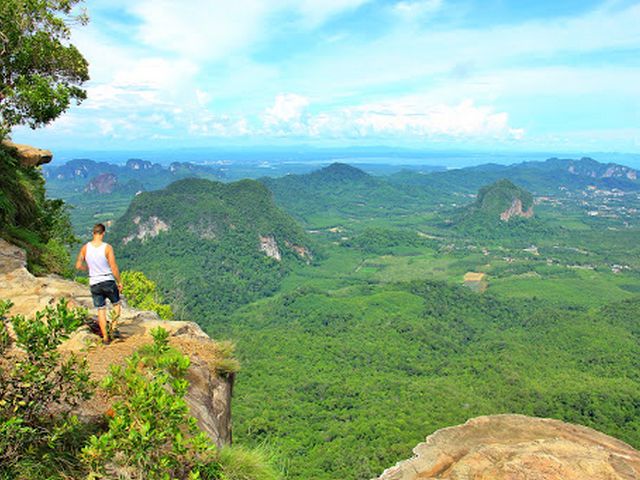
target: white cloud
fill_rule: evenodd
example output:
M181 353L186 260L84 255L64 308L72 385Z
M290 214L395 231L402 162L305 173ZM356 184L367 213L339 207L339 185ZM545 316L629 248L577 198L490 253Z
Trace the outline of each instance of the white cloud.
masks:
M374 0L193 0L184 4L173 0L114 0L119 7L137 18L102 30L97 23L74 32L74 42L90 61L92 80L88 85L88 99L80 108L74 107L47 131L136 136L157 139L170 132L189 141L189 135L224 136L295 136L317 138L424 138L523 139L525 125L529 139L562 117L563 109L580 107L597 112L604 97L612 107L626 112L632 126L639 116L628 113L640 102L640 70L635 62L621 60L640 48L640 2L607 1L597 10L579 16L482 27L449 29L444 22L457 20L449 2L442 0L405 0L372 4L389 15L380 31L357 32L351 22L333 22L331 30L321 30L323 25ZM300 45L272 48L289 33ZM548 117L542 117L541 96L551 108ZM533 120L525 109L533 105L538 116ZM567 118L578 132L581 119ZM117 23L119 17L113 14L108 21ZM596 128L595 121L581 128Z
M185 59L172 60L159 57L153 57L151 58L142 58L132 69L120 70L114 75L114 84L124 87L145 87L157 90L169 90L177 88L186 79L191 79L197 74L199 69L192 61Z
M356 128L362 136L443 137L510 138L523 135L522 129L515 129L509 126L509 114L502 112L495 113L491 107L476 107L471 100L465 100L456 106L441 104L431 105L409 104L405 101L391 101L379 104L373 104L347 109L346 116Z
M271 108L267 108L264 122L266 129L276 131L299 131L305 121L305 114L309 103L307 99L298 95L291 93L281 94L276 97L274 106Z
M443 0L412 0L408 1L402 1L398 3L393 7L393 11L403 19L403 20L411 22L420 20L424 20L424 16L438 12L443 7Z
M98 121L99 131L100 135L105 136L112 136L115 131L114 125L109 121L105 119L99 119Z
M252 134L254 131L246 118L223 115L218 116L210 114L206 114L202 114L191 118L188 124L188 132L192 135L202 137L213 137L236 138Z
M296 10L301 17L302 24L310 28L318 27L334 16L343 12L355 10L363 5L373 0L290 0L283 2L290 8Z
M493 139L521 139L524 135L524 129L510 127L508 112L494 112L493 108L485 106L477 108L472 101L467 99L456 105L416 103L416 97L406 98L346 107L314 114L309 114L309 103L307 99L294 94L278 94L274 106L266 110L263 133L285 136L305 136L330 139L351 137L392 138L405 139L413 137L437 137L456 138L461 137Z
M204 106L211 100L211 94L200 90L196 90L196 94L197 100L199 105Z
M583 84L593 84L591 75L600 69L597 78L610 80L602 83L602 89L610 85L614 75L606 72L622 69L624 55L631 57L640 47L640 2L623 9L602 9L579 17L498 25L491 28L442 29L425 22L420 30L404 23L374 40L358 45L339 45L308 62L303 70L295 68L288 72L292 90L306 84L308 93L318 96L325 92L334 99L337 93L367 94L381 87L388 91L389 86L404 83L406 88L420 88L428 84L432 90L458 88L458 101L464 97L476 98L474 91L483 90L482 101L492 101L492 97L503 94L523 95L530 92L529 87L535 84L519 73L526 70L551 88L553 83L542 78L548 72L564 70L563 78L571 71L573 78L583 77L583 81L574 84L579 90ZM636 98L640 95L638 84L631 82L624 89L631 90ZM487 79L499 81L499 86L510 90L498 90L485 83ZM399 3L398 8L408 10L414 8L412 2ZM555 87L566 91L568 83L557 83ZM628 69L639 70L635 64L627 62ZM456 99L443 98L448 103Z
M141 42L160 51L171 52L182 57L204 61L214 61L235 54L238 50L246 47L258 39L263 32L263 25L270 11L269 3L261 0L235 0L231 2L223 0L191 0L187 2L177 2L173 0L142 0L131 5L131 11L142 20L138 36Z
M138 32L138 38L142 43L159 51L171 52L182 57L208 62L218 61L232 58L239 53L246 53L261 41L266 40L272 33L271 20L284 14L293 14L301 26L308 29L316 28L337 14L355 9L373 0L236 0L232 2L224 0L191 0L187 2L177 2L173 0L140 0L131 4L129 9L142 23Z

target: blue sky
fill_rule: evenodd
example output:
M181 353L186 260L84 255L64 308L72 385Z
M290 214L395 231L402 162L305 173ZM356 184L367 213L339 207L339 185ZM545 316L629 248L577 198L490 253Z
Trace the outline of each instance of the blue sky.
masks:
M90 61L91 80L87 85L88 99L46 128L34 132L24 127L14 130L13 141L52 148L136 150L229 145L292 145L333 146L385 145L429 149L453 148L559 152L640 152L640 1L542 0L527 2L508 0L206 0L86 0L91 23L74 31L72 41Z

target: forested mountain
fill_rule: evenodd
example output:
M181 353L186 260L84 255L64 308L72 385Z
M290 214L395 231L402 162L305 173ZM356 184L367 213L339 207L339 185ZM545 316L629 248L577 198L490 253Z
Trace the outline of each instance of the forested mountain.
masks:
M110 225L123 214L135 195L144 191L151 191L164 188L174 181L185 178L203 178L211 180L218 180L226 178L225 172L217 167L186 162L174 162L167 166L140 159L130 159L123 165L95 161L87 159L76 159L59 166L47 165L42 170L47 182L47 190L52 197L62 199L75 207L71 211L74 228L78 235L85 235L97 221Z
M420 210L425 204L434 202L438 198L435 192L426 185L399 187L377 177L372 176L355 167L340 163L336 163L308 174L290 175L279 178L265 178L259 179L273 192L276 203L297 219L304 222L319 215L326 217L338 216L360 218L395 215Z
M355 167L339 163L305 174L289 175L278 178L266 177L259 179L272 190L276 203L300 221L313 224L316 218L345 217L356 219L394 216L424 210L445 203L470 203L463 196L475 195L480 188L505 178L536 195L555 194L562 188L577 191L592 187L600 189L617 189L627 191L640 191L640 183L635 170L617 164L603 164L588 158L577 160L564 160L552 158L544 162L526 162L509 166L490 164L467 168L421 173L414 170L404 170L394 175L374 177Z
M472 211L482 212L491 215L501 217L502 220L507 221L513 216L522 216L529 217L533 216L533 197L531 193L517 186L508 179L500 179L492 184L483 187L478 191L477 200L468 208ZM509 211L513 209L514 205L519 205L518 209L513 211L511 215Z
M43 173L48 183L48 187L54 192L60 189L68 189L81 191L94 180L106 174L111 174L118 183L123 185L133 181L140 185L141 190L152 190L165 187L170 183L182 178L194 177L215 180L223 179L226 175L217 167L186 162L174 162L167 167L148 161L137 159L129 159L125 165L118 165L106 162L98 162L88 159L76 159L59 166L47 166L43 169Z
M543 162L524 162L507 166L492 164L487 164L469 168L449 170L444 172L431 172L422 174L414 171L404 171L388 177L389 181L396 184L425 185L443 192L454 191L465 193L474 193L484 185L490 184L502 178L508 178L521 187L538 194L555 193L561 187L572 189L583 189L591 186L604 189L615 188L628 191L640 191L640 182L637 171L628 167L611 163L603 164L589 158L583 158L579 160L551 158Z
M176 306L192 314L207 314L218 311L229 311L239 304L243 304L275 292L292 264L310 262L313 256L310 239L291 217L283 212L274 204L267 188L259 182L248 180L226 184L200 179L184 179L169 185L166 189L138 194L113 230L111 241L124 268L139 269L152 276Z
M457 234L476 240L500 240L506 245L518 242L525 246L533 244L550 233L550 229L538 218L534 216L534 198L530 192L516 185L507 178L502 178L489 185L480 188L475 201L467 206L461 207L453 215L453 222L450 226Z

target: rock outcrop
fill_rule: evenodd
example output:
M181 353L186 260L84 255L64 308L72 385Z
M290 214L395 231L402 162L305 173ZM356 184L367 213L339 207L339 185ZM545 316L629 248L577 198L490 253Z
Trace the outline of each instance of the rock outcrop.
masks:
M220 354L218 344L207 336L196 323L162 320L153 312L128 308L125 304L118 329L124 338L106 346L97 345L98 338L85 327L78 330L59 347L62 353L74 353L87 359L94 380L99 381L107 375L111 364L124 364L125 359L141 346L153 342L150 331L160 326L170 332L170 344L191 358L191 366L186 377L190 384L186 399L192 414L199 426L215 443L218 447L231 442L231 401L234 375L221 376L217 374L214 365ZM20 314L30 318L37 311L64 299L73 307L93 308L89 288L84 285L55 276L35 277L26 269L26 253L0 238L0 299L12 301L14 305L9 312L12 316ZM77 413L79 417L88 420L102 416L109 409L110 400L99 390L95 397L81 407Z
M469 480L640 480L640 453L625 443L586 427L564 423L558 420L534 418L517 415L496 415L472 419L463 425L437 431L414 449L415 456L385 471L377 480L427 480L446 479Z
M37 166L46 164L52 161L53 155L50 150L41 149L27 145L18 144L8 141L2 141L3 146L13 149L17 152L17 156L22 166Z
M165 232L170 230L170 226L156 216L150 216L147 220L143 220L138 216L133 219L134 224L137 226L137 230L130 235L122 239L123 244L127 244L135 238L139 239L144 243L147 238L153 238L159 235L160 232Z
M260 235L259 234L260 244L259 250L264 252L267 256L275 259L279 261L281 260L281 255L279 251L277 243L273 236L262 237L264 236Z
M533 204L525 212L523 209L523 204L521 198L517 198L513 200L511 207L500 214L501 220L507 222L514 217L519 217L530 218L534 216Z

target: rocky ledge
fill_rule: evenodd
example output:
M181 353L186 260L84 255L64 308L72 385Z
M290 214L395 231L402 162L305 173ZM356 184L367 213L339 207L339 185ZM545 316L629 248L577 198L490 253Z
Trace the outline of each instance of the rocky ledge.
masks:
M44 165L42 164L50 163L53 157L52 152L49 150L41 149L27 145L18 144L8 141L3 141L1 146L15 151L21 165L30 167Z
M415 456L385 471L377 480L428 480L445 479L468 480L640 480L640 453L625 443L586 427L569 424L557 420L534 418L518 415L496 415L474 418L463 425L439 430L413 449Z
M231 401L234 375L219 376L214 365L220 354L219 344L208 337L197 324L190 322L160 320L156 313L130 308L124 305L118 330L124 338L104 347L98 343L99 338L84 327L74 332L70 339L59 347L63 353L74 353L87 359L94 380L99 381L107 375L111 364L124 364L126 358L144 344L152 343L151 330L161 327L170 332L169 343L190 357L191 365L187 377L190 385L186 398L192 414L199 426L219 447L231 442ZM12 301L11 315L23 315L28 318L38 311L63 299L72 307L82 307L93 310L89 287L57 276L34 277L26 268L26 255L23 250L0 239L0 299ZM110 406L110 400L99 390L95 397L79 409L78 416L88 420L104 415Z

